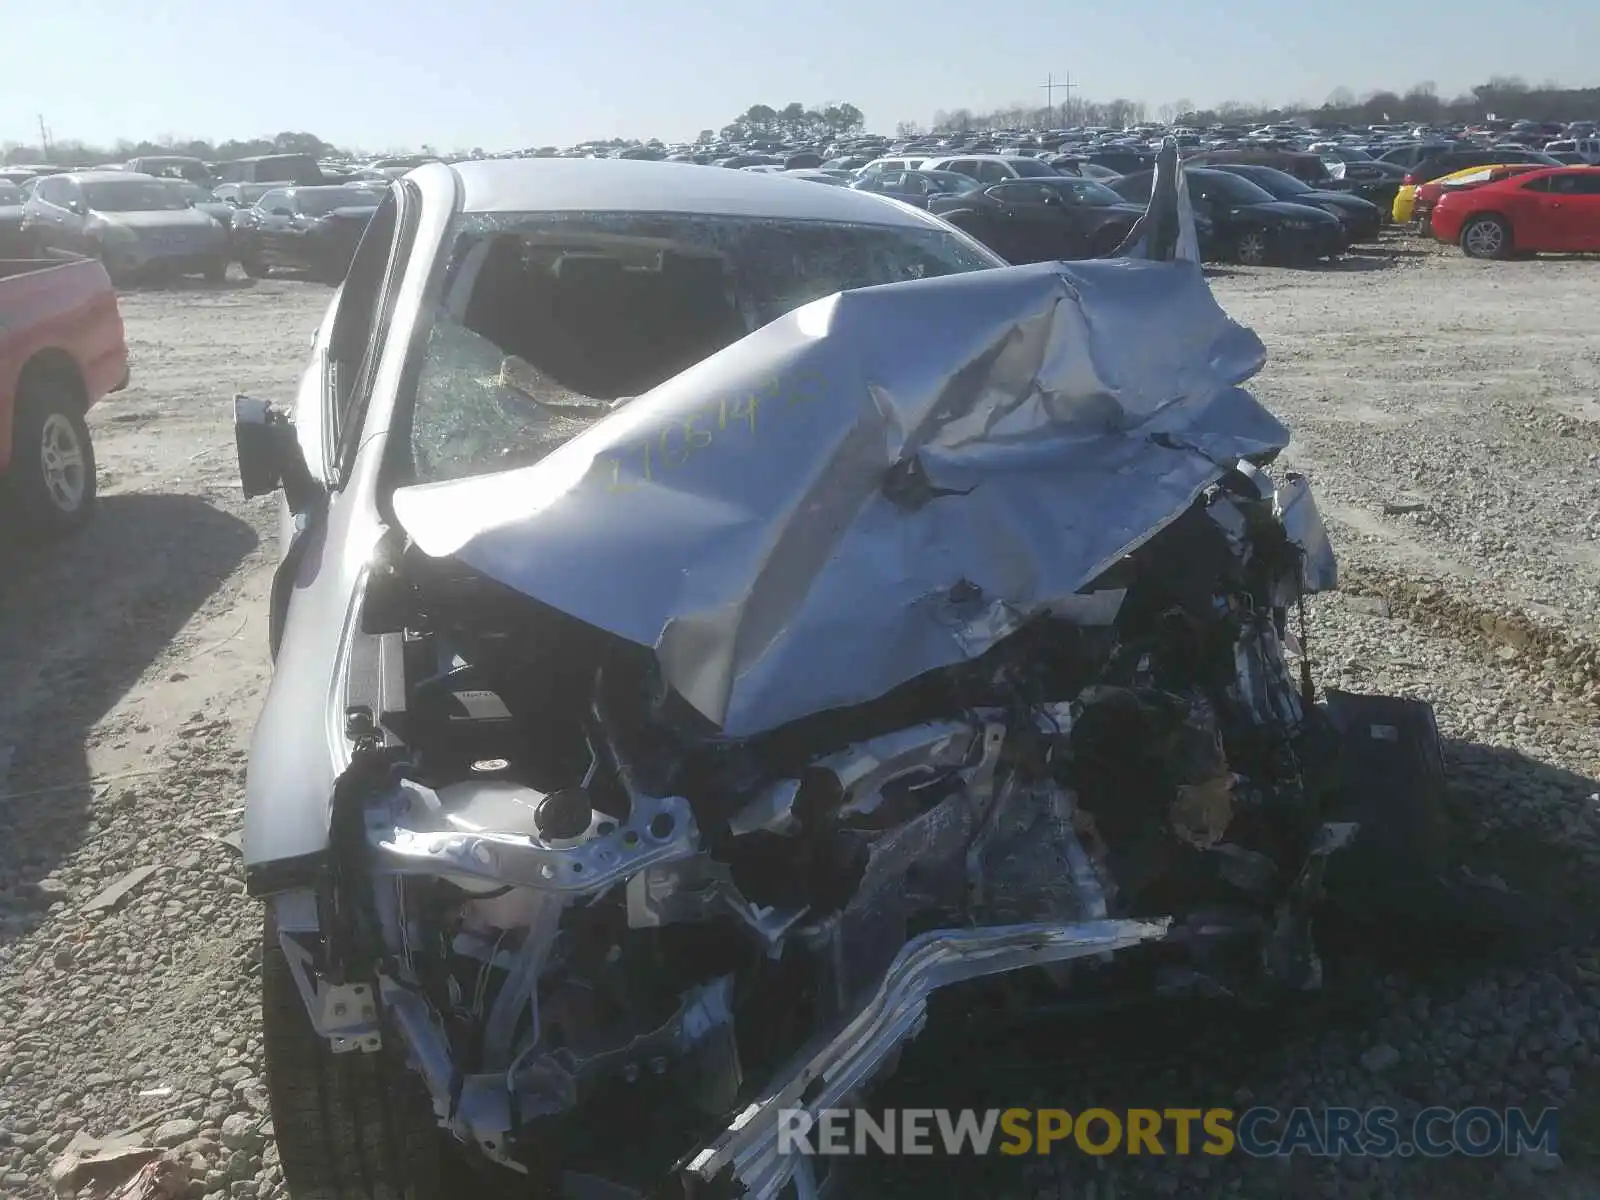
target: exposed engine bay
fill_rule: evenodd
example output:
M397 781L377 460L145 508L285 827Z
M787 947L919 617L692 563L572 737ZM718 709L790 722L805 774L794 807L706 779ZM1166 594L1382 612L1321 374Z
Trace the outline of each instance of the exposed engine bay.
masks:
M430 1089L439 1121L497 1162L542 1175L560 1167L596 1170L613 1151L595 1131L670 1111L676 1134L653 1165L709 1179L731 1171L753 1195L769 1195L797 1166L776 1160L749 1113L848 1097L917 1026L927 992L951 980L1036 965L1047 988L1071 984L1070 961L1109 971L1110 952L1144 944L1137 968L1156 990L1256 998L1319 984L1310 920L1324 862L1354 831L1323 816L1336 739L1293 662L1309 555L1287 532L1311 499L1297 475L1278 486L1244 463L1083 594L1070 619L1043 615L978 659L916 679L869 704L820 714L750 739L723 738L662 683L651 656L456 564L402 549L370 587L361 677L376 681L377 706L350 714L364 745L334 808L338 906L328 940L376 988ZM378 1034L371 1020L333 1034L352 1050Z

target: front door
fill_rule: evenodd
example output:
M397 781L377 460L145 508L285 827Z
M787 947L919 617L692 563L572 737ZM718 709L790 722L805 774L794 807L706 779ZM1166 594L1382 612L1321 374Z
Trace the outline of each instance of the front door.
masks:
M1562 249L1577 252L1600 252L1600 170L1585 170L1552 178L1551 211L1553 232L1559 237Z

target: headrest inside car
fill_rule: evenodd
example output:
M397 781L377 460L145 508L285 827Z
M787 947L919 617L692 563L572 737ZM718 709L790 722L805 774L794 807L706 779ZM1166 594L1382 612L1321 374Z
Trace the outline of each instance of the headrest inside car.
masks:
M553 268L554 277L563 284L580 283L620 282L623 275L623 266L619 260L608 256L584 254L563 254L556 261Z

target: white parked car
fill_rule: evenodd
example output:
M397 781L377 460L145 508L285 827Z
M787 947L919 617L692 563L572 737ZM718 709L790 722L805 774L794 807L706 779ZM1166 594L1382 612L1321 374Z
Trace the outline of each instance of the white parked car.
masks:
M1546 154L1575 154L1591 165L1600 165L1600 138L1563 138L1548 143L1542 148Z
M968 154L924 159L919 169L927 171L951 171L969 176L984 184L1002 183L1018 179L1059 177L1060 173L1039 159L1017 155L987 154Z

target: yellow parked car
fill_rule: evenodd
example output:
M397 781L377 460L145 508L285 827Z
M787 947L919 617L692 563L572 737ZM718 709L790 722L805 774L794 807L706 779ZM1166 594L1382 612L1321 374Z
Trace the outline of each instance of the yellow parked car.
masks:
M1411 182L1414 176L1408 176L1408 181L1403 183L1397 191L1392 207L1392 219L1396 225L1409 224L1413 217L1419 188L1427 182L1446 183L1462 179L1480 172L1492 171L1509 164L1487 164L1468 167L1442 176L1434 180Z

